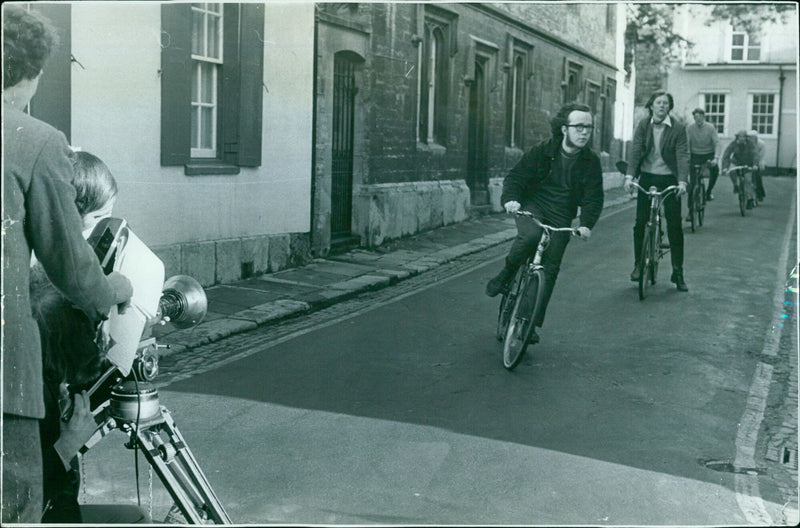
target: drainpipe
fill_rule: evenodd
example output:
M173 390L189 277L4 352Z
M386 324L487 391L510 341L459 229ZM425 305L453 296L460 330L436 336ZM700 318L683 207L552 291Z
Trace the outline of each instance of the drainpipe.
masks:
M310 210L310 230L309 243L313 254L314 250L315 234L315 219L316 181L316 163L317 155L316 151L317 143L317 90L318 48L318 25L319 21L318 6L315 4L314 9L313 34L312 91L312 127L311 150L311 178L310 193L311 197ZM321 255L314 255L318 257Z
M777 119L776 158L776 175L779 171L780 150L781 128L781 119L783 100L782 96L784 83L786 78L781 65L779 65L779 103Z

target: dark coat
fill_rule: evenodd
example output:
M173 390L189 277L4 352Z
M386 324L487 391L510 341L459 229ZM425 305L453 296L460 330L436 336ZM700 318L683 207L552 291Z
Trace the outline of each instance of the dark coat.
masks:
M75 191L71 183L72 173L69 148L63 133L4 102L3 109L3 228L2 253L4 305L3 310L3 412L39 419L44 417L42 358L38 328L31 314L29 291L31 255L33 249L51 281L65 297L93 320L105 318L114 302L115 297L94 253L82 236L82 221L74 203Z
M526 153L508 174L504 180L501 202L516 201L522 204L529 202L541 186L546 185L552 173L552 166L560 152L560 142L550 139L536 145ZM602 211L604 199L602 169L599 157L589 148L582 148L573 166L570 177L573 186L572 203L581 208L580 224L590 229L594 227ZM570 211L571 218L575 216L576 211Z
M689 171L689 154L687 136L685 126L674 118L670 116L671 126L665 127L661 137L661 157L679 181L687 182ZM634 132L630 153L628 173L637 179L640 175L641 163L654 148L652 118L647 117L639 121Z

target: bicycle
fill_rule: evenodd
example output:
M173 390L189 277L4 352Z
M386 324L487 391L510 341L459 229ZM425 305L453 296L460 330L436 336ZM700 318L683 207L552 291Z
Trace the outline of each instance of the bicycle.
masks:
M531 212L519 210L513 214L531 217L544 230L535 252L532 256L528 256L523 264L519 269L509 290L503 293L499 309L496 334L498 339L503 341L503 365L508 370L512 370L519 364L529 344L528 340L534 328L534 322L542 304L546 280L541 258L550 241L552 232L569 232L573 235L577 235L577 229L571 227L565 228L557 228L541 223Z
M696 228L703 225L706 200L706 196L705 185L702 180L707 176L708 167L707 162L702 162L697 164L693 164L690 168L689 190L687 196L687 202L690 222L692 232L695 232Z
M746 215L747 203L750 202L754 207L758 205L754 194L752 178L752 172L755 168L747 165L737 165L727 169L726 174L730 176L732 171L735 176L737 184L737 190L740 214L744 217ZM749 179L747 173L751 175Z
M650 215L646 225L639 263L641 267L638 284L640 301L646 298L648 285L655 285L659 262L670 250L670 245L662 243L663 233L661 224L663 203L667 196L680 188L676 185L671 185L659 192L655 186L645 189L636 182L630 182L636 187L650 197Z

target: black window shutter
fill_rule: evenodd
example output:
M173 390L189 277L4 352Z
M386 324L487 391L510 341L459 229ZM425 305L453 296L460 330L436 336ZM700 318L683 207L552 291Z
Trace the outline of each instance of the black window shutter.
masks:
M30 113L35 117L46 122L64 133L68 141L71 141L71 28L71 5L42 3L32 3L32 8L38 11L52 22L57 31L59 38L59 44L55 48L45 64L37 91L30 103Z
M161 62L161 165L185 165L190 161L191 104L191 4L176 3L161 5L161 43L162 47Z
M240 73L239 126L239 165L252 167L261 165L262 134L263 89L264 17L264 4L243 3L241 21Z

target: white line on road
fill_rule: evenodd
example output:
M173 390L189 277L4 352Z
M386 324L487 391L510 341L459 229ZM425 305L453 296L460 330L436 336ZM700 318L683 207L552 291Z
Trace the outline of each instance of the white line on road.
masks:
M756 367L735 443L736 451L734 466L738 468L755 468L755 453L758 436L763 420L773 372L773 366L759 361ZM796 203L793 197L791 211L787 222L778 267L777 287L774 295L772 325L767 334L762 354L770 356L776 356L782 331L781 316L784 312L783 305L786 269L788 258L790 237L794 227ZM735 487L737 503L749 523L759 525L773 525L772 520L760 495L758 476L754 470L754 474L736 472L735 477Z

